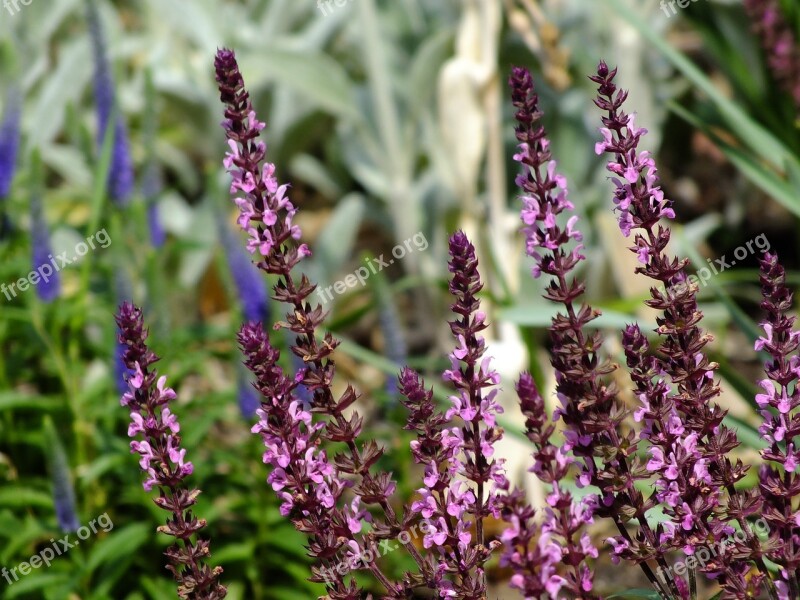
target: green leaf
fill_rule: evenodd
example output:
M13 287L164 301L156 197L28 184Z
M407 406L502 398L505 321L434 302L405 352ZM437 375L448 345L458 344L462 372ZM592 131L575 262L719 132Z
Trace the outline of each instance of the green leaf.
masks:
M786 181L772 169L767 168L759 158L727 142L701 120L683 107L674 103L670 103L671 109L679 116L693 126L703 132L716 143L726 156L746 178L773 198L794 214L800 216L800 197L797 192L798 184L793 185ZM783 166L787 169L791 181L795 181L800 170L800 166L793 160L786 160Z
M616 9L616 13L626 20L649 42L660 52L687 78L712 101L732 132L734 132L742 143L748 146L765 161L769 162L778 170L789 162L797 162L797 159L784 144L750 117L745 110L732 101L694 64L683 54L676 49L646 21L619 0L606 0Z
M56 398L32 395L27 393L12 391L0 392L0 411L20 408L28 410L44 411L45 412L53 410L63 406L64 404L62 400Z
M0 506L29 509L36 508L45 508L52 511L53 503L51 495L42 491L30 488L15 486L6 487L0 488Z
M94 570L100 565L124 559L130 559L138 548L144 544L150 536L150 526L141 523L133 524L109 534L105 539L95 544L86 564L86 569L90 572Z
M607 596L608 600L617 598L621 599L644 598L655 600L660 600L660 596L655 590L641 589L632 589L623 592Z
M70 587L73 577L67 574L40 572L34 575L33 573L27 576L23 576L18 582L16 582L8 589L4 598L10 599L39 590L50 590L59 586L65 586Z

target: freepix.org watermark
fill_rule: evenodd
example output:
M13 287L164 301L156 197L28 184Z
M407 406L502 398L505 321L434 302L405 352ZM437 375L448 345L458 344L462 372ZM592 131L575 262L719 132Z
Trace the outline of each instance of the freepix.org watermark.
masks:
M679 8L683 9L687 8L690 4L699 1L697 0L661 0L660 5L661 10L663 11L668 18L677 13L676 4Z
M20 5L27 6L31 5L34 0L3 0L3 5L6 10L13 16L17 14L21 10Z
M108 514L104 513L78 529L75 534L78 539L73 539L69 534L60 539L51 538L48 545L24 562L10 569L2 567L0 573L9 586L20 580L20 576L28 575L33 569L37 569L43 566L49 567L55 558L64 554L84 540L88 539L91 535L96 534L100 531L107 532L113 529L114 525Z
M435 528L429 519L424 519L417 525L413 525L407 530L402 530L396 539L397 543L392 543L396 540L381 539L379 545L374 545L369 549L362 549L353 541L349 542L347 554L334 566L320 568L320 573L325 583L332 584L337 580L336 573L341 577L352 571L368 567L374 560L409 544L421 535L425 535Z
M690 555L684 560L677 560L674 565L670 566L665 570L659 566L656 573L660 581L666 584L665 572L669 574L674 571L675 575L682 576L687 572L698 568L702 569L711 558L723 553L726 547L736 542L743 545L747 540L747 536L744 531L738 530L730 536L711 546L698 548L694 554ZM754 522L754 533L761 537L766 536L770 530L768 522L762 517Z
M367 279L372 275L393 264L407 255L415 251L425 251L429 245L427 240L422 232L418 232L401 244L397 244L391 251L393 258L386 260L383 253L377 258L365 258L366 266L362 266L342 279L324 288L320 287L316 291L323 304L334 298L333 293L339 295L344 293L347 289L365 285Z
M106 230L102 229L76 244L71 258L68 250L54 256L48 254L49 262L39 265L36 269L29 272L27 276L9 284L0 284L0 290L9 301L16 296L18 291L23 292L43 281L47 283L54 274L63 268L77 261L91 250L99 247L104 249L108 247L112 241Z
M762 233L735 249L733 253L734 259L728 259L725 255L716 259L707 258L708 267L702 267L697 270L695 274L689 275L684 282L671 286L667 290L668 297L673 297L682 292L691 285L695 285L699 289L700 286L706 286L713 276L715 276L736 265L738 261L742 261L749 255L755 254L756 249L763 253L769 251L771 245L765 234ZM661 290L663 293L663 286Z
M317 0L317 5L318 9L322 12L323 16L327 16L333 12L335 8L339 8L343 7L348 3L352 2L354 0Z

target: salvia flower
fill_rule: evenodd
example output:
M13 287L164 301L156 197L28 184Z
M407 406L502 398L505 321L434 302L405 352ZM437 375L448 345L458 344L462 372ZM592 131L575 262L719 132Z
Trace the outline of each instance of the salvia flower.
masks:
M739 460L734 465L728 455L739 445L735 433L721 423L726 413L713 400L720 394L714 375L717 365L709 361L703 349L712 338L698 326L702 316L697 307L697 285L690 283L686 272L687 260L667 256L666 251L671 231L659 224L660 220L675 217L672 205L661 190L656 164L648 152L639 150L639 143L646 131L634 125L634 117L622 109L628 93L618 89L614 81L616 70L601 62L591 80L599 85L595 103L603 112L602 141L596 144L596 153L609 155L608 167L615 187L614 199L619 215L620 229L627 238L635 230L631 251L638 255L640 264L635 271L658 282L646 304L662 312L657 331L662 337L658 366L654 372L666 374L675 390L670 395L682 425L680 447L651 448L649 466L659 477L660 496L666 501L664 508L672 523L662 536L663 541L689 555L729 537L733 530L729 521L735 521L745 533L745 541L727 544L700 568L706 575L719 581L726 597L737 598L757 591L767 577L767 570L762 557L764 552L745 519L759 511L761 502L756 490L738 492L733 486L744 477L747 470ZM761 571L748 577L748 560Z
M194 600L216 600L226 597L226 589L219 583L222 567L210 568L205 562L209 554L209 541L201 539L192 540L206 524L205 519L198 519L191 511L201 490L186 487L185 479L193 472L193 464L186 460L186 450L181 447L180 425L169 405L177 396L167 385L165 376L159 376L153 364L160 359L147 347L147 333L140 308L125 302L120 308L116 318L119 329L119 341L127 347L124 357L125 364L130 373L128 377L128 391L122 395L121 404L129 410L131 421L128 428L131 452L139 455L139 465L145 475L144 490L149 491L156 487L160 492L154 503L172 515L158 530L181 541L167 549L168 567L179 585L178 597Z
M282 510L309 539L309 553L316 558L334 563L332 568L314 567L312 580L326 583L329 596L337 600L361 598L362 592L352 577L345 581L352 569L367 568L385 588L389 598L404 598L416 581L391 582L374 561L359 567L359 561L348 560L347 552L372 549L378 540L396 538L409 524L400 520L389 501L397 486L386 473L372 474L371 469L384 452L372 441L359 445L357 438L362 428L362 419L355 411L346 416L344 411L359 398L350 385L337 400L331 388L336 366L331 355L338 343L329 332L320 340L316 332L325 315L320 305L313 309L307 299L315 288L304 274L298 282L290 272L310 251L306 245L298 242L302 232L293 222L296 209L287 197L288 185L278 185L274 165L265 161L266 145L258 138L265 125L256 118L233 51L221 49L215 58L216 76L225 112L224 126L230 151L223 162L232 177L231 192L240 211L239 224L248 235L247 249L262 258L257 267L278 278L273 298L290 306L285 321L275 325L297 334L291 350L304 363L294 376L286 376L277 363L279 355L259 323L246 323L240 331L239 341L262 397L260 421L253 432L261 434L268 449L265 458L274 468L268 479L283 499ZM383 514L367 534L353 534L353 517L338 506L345 488L350 486L360 505L379 507ZM347 450L328 460L324 450L316 447L319 440L343 443ZM312 395L309 408L294 392L301 385ZM307 408L328 418L326 423L313 423ZM412 544L406 547L420 565L424 562ZM299 459L300 448L294 444L302 443L305 454Z
M449 322L451 331L459 345L450 353L451 369L444 372L444 378L456 388L457 394L450 397L452 405L445 415L449 419L458 416L462 423L460 434L454 431L464 445L459 467L462 476L475 483L477 489L475 514L478 543L484 544L482 520L489 516L499 517L499 492L509 487L504 474L502 459L493 459L494 445L502 438L503 430L497 426L496 417L504 411L496 400L500 378L492 366L490 357L485 356L486 349L485 340L479 333L488 327L485 313L481 311L477 294L482 288L474 246L463 232L459 231L451 237L449 245L450 259L448 267L452 275L449 290L456 300L450 309L459 317Z
M485 314L479 310L480 303L476 296L482 287L474 247L463 232L458 232L450 238L450 292L456 299L451 309L460 317L449 323L458 345L450 354L451 368L444 373L445 380L452 383L458 393L450 398L451 406L444 415L436 410L430 391L426 391L420 377L409 369L403 369L399 379L399 390L406 399L401 401L411 411L406 428L417 432L418 438L411 444L414 461L425 466L423 487L417 490L419 497L411 506L411 512L428 521L428 529L423 539L423 547L436 549L440 567L435 577L440 597L484 598L486 594L485 563L499 542L485 543L484 519L500 516L500 498L508 488L502 460L494 458L494 446L502 437L502 430L496 425L496 415L503 412L496 400L499 375L493 370L480 332L487 327Z
M517 392L526 421L527 436L535 447L533 471L542 482L552 486L546 500L543 520L538 532L534 512L527 503L521 490L516 490L506 497L503 515L509 526L501 537L506 547L501 562L513 568L512 587L520 590L527 600L537 600L541 598L563 598L565 590L572 597L589 600L600 597L593 593L593 575L587 563L588 558L598 558L598 550L593 544L586 529L593 521L596 498L590 495L577 500L562 486L575 459L569 454L569 443L559 447L551 441L555 429L546 412L543 400L530 374L523 372L517 385Z
M761 260L762 307L767 314L762 326L764 333L755 343L755 349L766 353L770 358L765 364L766 378L759 383L764 393L757 395L756 400L764 419L759 431L768 445L761 452L765 463L760 472L760 487L764 500L763 515L769 525L771 546L767 555L771 561L779 565L784 592L793 598L800 595L796 572L800 564L800 513L796 506L796 499L800 493L800 476L797 471L800 458L800 414L797 409L800 404L800 359L796 353L800 342L800 332L794 329L796 319L788 314L792 306L793 294L786 284L785 271L774 254L766 253Z
M109 127L113 127L113 146L111 150L107 187L110 198L119 206L126 206L134 189L134 178L132 161L129 148L128 133L123 115L118 111L112 123L115 108L119 111L111 68L108 56L105 38L95 0L87 0L87 16L94 60L94 90L98 122L97 141L98 147L102 147Z
M632 432L622 435L619 426L628 413L618 399L614 385L605 383L603 378L614 370L614 366L598 357L603 341L599 331L587 332L587 326L600 314L588 305L575 306L586 286L572 274L584 257L581 253L582 234L577 228L578 216L568 214L575 209L567 197L567 181L559 173L550 151L550 144L541 121L542 117L530 72L515 67L509 80L517 123L516 134L520 148L513 158L524 166L516 180L523 204L521 215L526 242L526 253L534 259L533 275L551 277L543 297L564 307L563 312L556 315L550 328L553 349L552 362L555 371L559 406L554 416L566 425L567 444L565 450L576 458L580 469L578 480L580 486L595 485L600 491L595 510L599 516L612 518L620 532L620 538L612 538L616 553L622 553L639 564L654 586L660 587L647 561L654 560L665 566L659 543L646 518L650 506L636 486L636 481L647 477L647 473L636 455L637 445ZM640 532L632 537L625 526L628 521L638 522Z
M753 28L759 36L767 58L767 64L774 78L791 96L800 117L800 44L788 21L781 12L780 2L776 0L744 0L744 7L753 24Z

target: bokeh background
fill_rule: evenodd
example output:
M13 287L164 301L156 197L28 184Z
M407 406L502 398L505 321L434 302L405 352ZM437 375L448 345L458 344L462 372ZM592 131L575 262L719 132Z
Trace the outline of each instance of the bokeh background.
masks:
M438 383L449 348L446 247L448 233L463 227L476 242L486 283L484 302L490 316L489 347L503 376L506 438L502 448L512 479L540 503L543 491L526 473L530 454L514 404L513 381L522 368L550 384L546 328L554 310L541 299L541 282L531 279L518 232L512 114L505 82L511 65L528 66L534 72L555 157L567 177L585 237L589 299L605 313L598 322L608 330L608 352L619 361L619 327L636 319L652 330L655 316L643 306L648 292L612 214L612 185L594 148L600 124L588 78L601 58L617 66L640 125L649 129L644 145L656 154L667 195L676 202L675 251L691 258L697 269L759 238L779 254L797 285L800 160L798 106L770 70L751 20L738 0L695 0L684 9L630 0L356 0L319 6L312 0L142 0L138 1L32 0L0 7L0 205L3 215L0 248L0 283L11 284L59 253L74 255L92 235L96 245L50 280L0 297L0 566L13 567L73 529L105 514L114 525L11 585L0 578L0 598L159 600L176 596L161 554L170 540L154 530L164 517L146 492L126 435L128 415L119 404L122 374L112 314L123 299L143 305L161 370L175 389L185 448L196 467L191 482L203 490L197 512L207 520L213 555L232 599L287 600L316 597L322 589L309 583L303 538L280 516L261 461L261 440L249 432L256 403L234 342L243 318L282 319L244 249L221 162L226 149L212 65L217 47L234 48L259 115L267 122L268 154L300 210L297 220L314 252L307 271L325 287L409 239L422 240L406 256L326 302L329 328L344 340L337 357L341 385L350 380L360 391L370 433L389 449L382 465L397 476L400 499L410 499L418 482L393 381L400 365L410 364ZM721 366L724 405L740 434L742 459L757 464L760 443L753 400L760 361L751 345L757 334L759 244L744 259L708 280L699 293L706 326L716 335L710 354ZM600 591L642 587L636 571L603 562L597 576ZM493 598L518 597L504 586L509 574L493 564ZM786 20L800 35L800 9L790 0L782 2ZM396 574L409 565L399 551L383 558Z

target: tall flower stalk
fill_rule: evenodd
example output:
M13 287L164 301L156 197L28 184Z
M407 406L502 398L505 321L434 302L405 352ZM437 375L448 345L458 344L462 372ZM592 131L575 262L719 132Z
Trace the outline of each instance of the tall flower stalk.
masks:
M201 491L186 486L185 480L193 471L193 464L185 460L186 450L181 447L180 426L169 405L176 397L175 391L166 386L166 376L160 376L152 365L160 359L146 345L148 333L144 325L141 309L125 302L120 308L116 318L119 329L119 342L127 346L123 359L128 371L128 391L121 397L121 404L130 411L131 422L128 429L131 451L140 455L140 467L146 476L143 486L147 492L157 487L160 495L153 502L171 515L165 524L157 530L175 538L177 542L167 549L168 568L178 583L178 597L190 600L217 600L226 597L226 588L219 583L222 567L210 568L205 562L209 556L209 541L195 538L207 522L198 518L191 511Z
M668 455L660 445L651 446L648 466L658 478L656 495L673 523L660 535L660 541L691 556L702 548L717 545L733 533L732 520L745 532L745 541L720 545L720 550L700 570L720 582L725 598L738 598L757 593L764 582L774 598L775 592L763 560L764 550L745 519L761 511L761 499L756 490L738 491L733 486L746 475L747 468L739 461L733 464L728 456L739 444L735 434L722 423L726 413L713 401L720 393L713 375L718 366L708 360L704 348L713 338L698 325L703 315L697 308L697 286L688 281L686 272L687 260L668 256L666 250L671 231L658 223L676 215L660 187L657 168L649 152L638 150L640 139L647 131L635 126L633 114L624 113L623 106L628 94L613 83L617 72L601 62L591 80L598 84L597 106L604 111L602 134L604 140L596 144L596 153L610 155L608 167L615 187L614 199L621 231L627 237L634 233L632 250L637 256L640 264L635 271L654 280L661 287L653 287L647 305L663 313L657 320L662 341L654 375L667 375L675 391L668 394L668 402L674 402L680 422L670 434L680 436L680 447L667 447ZM694 569L689 569L690 594L695 594ZM748 562L755 564L759 571L748 577ZM646 392L647 380L638 382L641 392ZM663 388L656 394L662 402Z
M384 599L410 598L417 587L432 590L440 597L479 600L487 598L485 564L498 542L486 540L484 520L500 515L499 493L507 488L501 461L493 458L493 446L503 435L494 418L501 410L495 399L499 378L485 355L485 342L479 334L487 325L476 295L481 288L474 248L462 231L450 238L451 291L457 318L449 324L459 346L451 353L452 368L443 375L457 389L446 415L436 412L419 376L405 369L399 382L411 414L408 427L420 435L412 446L415 457L427 470L419 498L399 516L391 501L396 485L389 474L371 471L384 452L374 441L358 442L364 424L358 413L348 410L359 397L349 384L337 400L331 388L336 369L332 354L339 342L328 332L321 340L316 334L325 316L321 306L311 307L308 298L316 288L302 273L297 281L291 272L310 252L293 220L296 210L287 197L287 186L277 184L274 165L265 161L265 146L258 136L264 125L256 118L232 51L219 50L216 60L217 81L225 108L225 127L230 150L223 163L233 178L231 189L241 213L237 223L248 233L247 250L259 256L258 268L277 278L272 298L289 305L290 311L274 328L290 330L295 336L291 351L304 365L291 376L278 363L280 356L260 323L250 322L241 327L239 341L262 398L258 422L252 430L262 436L267 449L263 459L273 467L268 480L283 501L281 510L309 540L309 554L324 563L313 568L312 581L325 582L330 599L362 599L364 592L348 574L357 569L368 569L384 588ZM400 581L391 581L374 561L376 543L398 538L417 564L418 572L406 572ZM424 557L411 541L410 529L418 526L423 530L423 545L436 551ZM323 443L337 443L346 450L329 459ZM311 395L310 403L302 402L299 393L302 385ZM459 424L446 428L456 416ZM316 423L311 413L323 416ZM369 531L361 532L368 521Z
M755 343L755 350L766 352L770 359L765 363L766 378L759 382L765 393L755 396L764 420L759 431L768 445L760 452L765 462L759 473L760 488L764 501L763 514L770 528L770 547L766 556L780 567L781 580L777 584L781 598L800 598L800 587L798 583L798 568L800 564L800 508L797 501L800 496L800 476L797 472L800 459L800 410L800 357L796 354L800 341L800 332L794 329L796 318L788 314L792 306L793 294L787 286L785 270L779 263L776 255L767 253L761 261L760 277L763 299L760 305L767 315L762 325L764 333Z
M551 486L541 525L538 529L534 510L526 503L522 490L516 490L507 497L504 508L504 518L510 525L503 534L505 549L502 562L515 570L510 585L521 591L527 600L538 600L542 598L561 598L565 589L572 597L588 600L600 599L593 591L593 573L587 563L588 558L598 558L598 552L585 528L593 522L596 498L590 495L579 500L563 487L575 459L569 454L569 444L558 445L553 442L554 425L549 418L542 398L531 375L523 372L516 388L523 414L526 418L527 437L535 447L533 471L542 482Z
M491 367L491 359L485 356L485 341L480 334L488 325L476 294L482 289L475 249L464 233L459 231L452 236L449 243L451 280L448 288L456 300L451 308L459 318L450 321L450 328L459 345L450 353L451 367L443 376L456 388L457 394L450 398L451 404L444 416L434 411L431 398L416 374L407 369L400 376L400 390L407 399L402 402L412 411L407 428L416 431L420 438L411 445L415 461L425 466L424 486L418 490L420 498L412 504L411 511L431 522L422 543L426 549L435 547L442 567L437 576L452 574L452 581L436 580L440 596L478 600L487 596L484 565L499 542L486 543L484 521L489 516L500 517L500 494L508 489L502 460L493 458L493 447L502 437L502 429L496 425L496 415L503 412L496 400L500 375ZM459 424L447 428L457 415Z
M571 215L565 224L559 223L559 216L575 209L567 197L567 181L557 171L551 154L530 72L515 67L509 80L517 123L516 134L520 150L513 158L523 165L523 171L516 179L523 203L521 214L526 242L526 253L534 259L533 276L537 278L543 274L551 277L543 297L563 307L563 312L554 316L550 331L553 349L552 358L560 404L555 416L564 421L566 442L563 452L565 457L571 453L580 465L579 486L594 485L601 491L594 508L598 516L612 518L621 534L613 540L615 548L639 564L653 586L664 595L668 595L668 586L658 581L647 561L654 560L665 567L664 555L655 533L647 522L646 513L653 506L636 487L636 482L649 476L636 455L637 445L633 432L622 434L619 427L628 412L618 399L614 385L605 383L604 378L616 368L599 357L603 337L597 331L587 332L587 327L600 313L586 304L575 306L586 287L572 273L583 259L581 244L570 245L583 239L576 226L578 217ZM525 398L519 398L532 408L542 406L533 401L533 391ZM626 526L627 522L638 523L638 533L632 537ZM532 379L521 388L529 390ZM547 479L553 480L554 476L551 468ZM528 432L538 436L544 435L541 431ZM548 472L542 465L539 471Z
M152 77L152 72L148 70L145 77L145 105L143 133L143 145L147 157L142 173L141 192L146 208L146 214L151 243L156 248L160 248L166 242L166 232L160 217L158 207L158 200L163 188L163 179L156 149L156 141L159 117L156 92Z
M275 327L287 329L296 335L291 351L303 360L304 367L290 378L278 364L279 352L273 347L260 322L244 324L238 339L263 399L254 433L261 434L268 449L263 459L274 468L268 480L283 499L282 512L292 520L298 530L309 535L309 555L333 563L334 569L315 568L312 580L326 583L331 599L357 599L362 592L351 577L347 584L344 577L357 567L360 548L372 549L378 540L396 538L407 524L400 521L388 499L397 487L388 474L370 472L384 451L371 440L359 446L356 439L362 430L363 419L356 412L344 413L359 397L350 385L337 400L331 388L336 367L331 355L338 343L329 332L321 340L316 333L325 315L320 305L312 309L307 299L316 288L303 273L297 282L290 271L310 252L305 244L295 243L301 236L300 228L292 222L296 211L286 194L289 186L277 184L274 165L265 161L266 145L257 138L265 125L256 118L233 52L225 49L218 51L215 62L216 76L225 110L224 126L230 150L223 163L233 178L231 191L240 210L239 224L248 235L247 249L260 257L258 268L279 278L273 289L274 299L289 305L291 311ZM398 584L390 581L373 559L366 566L386 590L389 598L400 598L413 584L409 581ZM357 507L362 504L381 508L385 520L374 523L371 531L358 537L367 513ZM294 392L301 383L312 395L310 408L327 418L327 422L312 423L311 414L300 403ZM318 446L322 440L341 443L348 449L328 462L327 453ZM348 511L338 507L345 488L352 488L353 500ZM344 565L355 559L352 567L337 569L346 547L351 552Z

